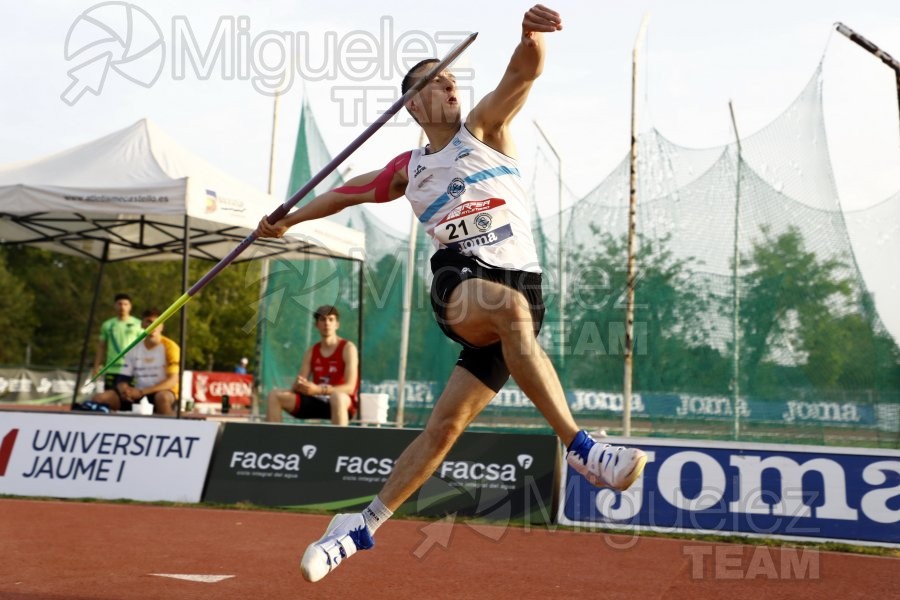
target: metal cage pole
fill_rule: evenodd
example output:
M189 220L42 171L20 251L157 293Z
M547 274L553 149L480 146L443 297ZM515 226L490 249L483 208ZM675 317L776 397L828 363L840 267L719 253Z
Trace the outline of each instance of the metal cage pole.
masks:
M735 136L737 151L737 157L735 193L736 197L734 217L733 276L733 403L734 418L733 433L735 441L740 437L740 417L738 407L739 396L740 354L740 340L739 317L740 306L739 291L739 266L740 258L739 251L740 231L739 220L740 210L742 166L742 149L732 103L729 99L729 108L732 125Z
M642 20L632 55L631 137L630 170L628 249L626 289L626 323L624 357L623 398L623 434L626 438L631 435L631 413L633 366L633 342L636 269L636 228L638 139L637 128L637 68L649 18L649 13Z
M835 25L837 31L873 55L894 71L897 91L898 105L898 115L900 115L900 61L896 60L892 56L864 37L842 23L838 22Z
M556 159L558 164L558 255L557 260L559 294L559 330L558 334L559 354L559 360L560 368L565 364L565 279L563 245L563 211L562 207L563 198L562 162L561 157L537 121L533 121L536 128Z

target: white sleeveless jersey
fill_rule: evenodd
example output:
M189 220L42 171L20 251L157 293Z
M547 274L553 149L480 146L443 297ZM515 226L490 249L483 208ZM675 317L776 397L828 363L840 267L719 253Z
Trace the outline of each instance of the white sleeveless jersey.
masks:
M424 148L413 150L407 167L409 180L405 194L419 220L438 248L448 248L476 258L490 266L541 273L535 248L529 211L517 161L493 149L475 137L463 125L447 146L434 154L426 154Z

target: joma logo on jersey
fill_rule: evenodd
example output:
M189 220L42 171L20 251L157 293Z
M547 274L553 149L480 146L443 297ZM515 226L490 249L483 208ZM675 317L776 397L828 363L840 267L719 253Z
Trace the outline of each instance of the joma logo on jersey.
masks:
M487 234L465 240L463 240L459 243L458 247L462 249L470 249L479 246L492 244L498 241L499 239L496 234L492 233Z

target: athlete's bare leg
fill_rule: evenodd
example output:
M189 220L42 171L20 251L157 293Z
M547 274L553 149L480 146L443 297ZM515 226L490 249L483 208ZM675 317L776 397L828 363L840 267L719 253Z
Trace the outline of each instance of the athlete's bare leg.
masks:
M443 392L434 407L425 428L402 453L395 463L393 470L378 496L391 511L395 511L418 489L422 486L438 467L454 444L466 428L497 394L462 367L455 367Z

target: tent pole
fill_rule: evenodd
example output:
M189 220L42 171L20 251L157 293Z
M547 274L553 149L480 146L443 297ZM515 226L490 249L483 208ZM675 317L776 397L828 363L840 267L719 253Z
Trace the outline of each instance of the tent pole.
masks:
M186 357L187 317L187 307L181 306L180 322L181 328L179 342L180 350L179 373L179 393L176 402L176 418L180 418L181 414L182 398L185 392L182 385L183 376L185 371ZM190 242L190 217L185 213L184 222L183 249L182 276L182 289L183 293L187 291L189 286L189 266Z
M256 420L259 416L261 398L263 389L262 384L263 375L262 362L266 323L267 319L262 318L257 320L257 329L254 347L254 357L253 388L254 392L251 396L251 420ZM272 124L268 173L267 194L274 195L275 163L277 144L277 134L280 98L282 90L280 86L276 91L273 101ZM270 258L263 258L260 267L260 280L258 309L261 314L265 310L265 295L267 288L270 269ZM281 85L285 84L283 79Z
M358 320L358 381L357 383L361 393L362 387L363 361L363 341L364 303L364 274L365 262L362 260L356 261L359 265L358 278L358 293L359 297ZM358 420L361 416L361 408L356 417Z
M94 320L96 315L97 304L106 263L108 259L109 251L109 240L105 241L97 277L95 283L92 301L83 344L79 361L71 405L72 407L76 404L82 382L84 367L90 343L90 339L94 324Z

